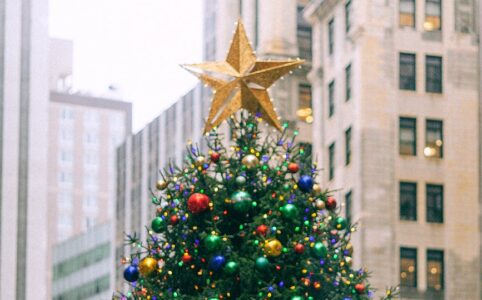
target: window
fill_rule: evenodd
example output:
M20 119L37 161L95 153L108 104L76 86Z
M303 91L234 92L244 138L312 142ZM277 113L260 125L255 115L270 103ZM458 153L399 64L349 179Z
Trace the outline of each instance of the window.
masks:
M352 75L351 74L351 64L349 64L345 69L345 97L346 95L345 100L346 101L350 100L351 96L351 85L352 87L351 79Z
M85 133L84 138L84 143L88 145L97 145L98 143L98 136L97 132L89 131Z
M60 209L69 210L72 208L73 200L73 198L72 191L64 190L58 193L58 205Z
M417 218L417 184L412 182L400 182L400 197L399 195L400 201L400 220L406 220L415 221Z
M334 51L334 19L331 19L328 24L328 51L329 55L332 55Z
M438 56L426 56L426 64L425 68L426 74L426 92L437 93L442 93L442 58Z
M74 135L73 128L69 128L61 127L60 132L60 137L61 143L63 143L67 142L71 143L73 140Z
M86 150L84 153L84 167L97 167L98 165L98 152L96 151L90 150Z
M312 60L312 29L309 23L305 21L302 14L303 10L303 6L298 6L297 11L298 12L297 17L297 37L298 41L299 53L300 58L308 60Z
M402 155L409 155L416 156L416 118L407 118L401 117L399 123L400 121L399 127L400 125L399 134L399 153Z
M73 109L67 107L63 107L61 111L61 120L66 121L70 121L74 119L74 113Z
M399 88L402 90L409 90L416 91L416 55L408 53L400 53L399 62Z
M352 136L351 131L351 127L345 131L345 161L346 165L349 165L351 161L351 138Z
M352 191L350 191L345 194L345 212L346 220L348 224L351 224L352 214Z
M330 180L334 178L335 166L335 143L332 143L329 147L329 178Z
M67 164L71 164L73 161L73 155L72 151L68 150L60 150L59 157L61 163Z
M351 0L347 0L345 4L345 31L347 34L350 30L351 26Z
M84 209L90 210L94 210L96 209L98 204L97 197L95 194L85 194L83 198L83 205Z
M86 111L84 114L84 122L85 126L94 126L94 127L99 125L99 113L96 111Z
M406 248L402 247L400 250L400 283L401 287L410 287L417 288L417 249L413 248Z
M416 12L415 4L415 0L400 0L399 14L399 18L400 26L409 27L415 27L415 10Z
M299 107L297 113L298 119L307 123L312 123L313 121L312 110L312 96L311 85L307 84L300 84L298 88L299 88L298 93L299 91Z
M84 174L84 188L92 190L97 190L98 188L98 177L96 173L94 172L88 172Z
M329 83L328 88L328 101L329 103L328 114L330 118L334 113L335 111L335 81L333 80Z
M440 250L432 250L428 249L427 252L427 289L434 290L438 291L444 289L444 252Z
M67 185L71 185L72 183L72 172L70 171L60 171L59 174L59 182L62 184Z
M425 14L424 29L427 31L437 31L441 30L441 14L442 10L441 5L441 0L426 0L425 5Z
M443 158L443 122L438 120L426 120L426 141L424 150L424 154L426 157L430 157Z
M95 218L92 216L88 216L84 218L84 229L89 229L95 226L96 222L95 223Z
M426 201L427 209L426 207L427 217L427 222L436 223L443 223L443 185L427 184L426 187Z

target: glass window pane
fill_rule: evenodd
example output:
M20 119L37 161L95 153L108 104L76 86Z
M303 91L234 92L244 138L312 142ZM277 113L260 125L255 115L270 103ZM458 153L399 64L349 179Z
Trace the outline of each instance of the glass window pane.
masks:
M333 179L334 175L335 161L335 143L332 143L329 147L329 178L330 180Z
M417 250L413 248L400 248L400 285L403 287L417 287Z
M417 187L416 183L408 182L400 182L400 220L409 220L413 221L417 219Z
M427 222L438 223L443 223L443 186L439 185L427 184L426 188Z
M403 26L411 27L415 27L415 0L400 0L400 4L399 9L400 9L399 16L400 25Z
M335 82L334 80L330 82L328 86L328 92L329 110L328 108L329 117L330 117L334 114L335 110Z
M436 120L426 120L426 142L424 150L424 154L426 157L430 157L443 158L443 122Z
M351 64L349 64L345 69L345 82L346 86L345 91L345 99L346 101L350 100L351 96L352 77L351 70Z
M304 121L308 123L312 123L313 121L312 110L312 94L311 85L307 84L301 84L300 83L298 93L299 91L299 105L298 109L297 114L299 120Z
M442 93L442 58L438 56L426 56L426 91L434 93Z
M403 155L416 155L416 119L412 118L400 118L399 141L399 153Z
M328 24L328 45L329 51L328 51L330 55L333 54L334 50L334 19L331 19Z
M399 88L403 90L416 90L416 55L408 53L400 53L399 70Z
M350 164L351 160L351 138L352 136L351 131L351 127L345 131L345 161L346 165Z
M352 214L352 191L349 191L349 192L345 194L345 214L346 220L348 224L351 224Z
M427 31L436 31L441 30L441 20L442 14L441 1L439 0L426 0L425 5L425 14L424 29Z
M427 250L427 288L432 290L436 290L438 291L443 289L444 285L444 255L443 251L439 250Z

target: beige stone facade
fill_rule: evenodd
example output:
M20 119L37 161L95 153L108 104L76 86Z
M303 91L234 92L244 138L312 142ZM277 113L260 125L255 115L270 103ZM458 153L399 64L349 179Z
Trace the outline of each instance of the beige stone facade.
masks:
M481 291L480 269L479 184L479 84L477 29L475 25L475 1L442 1L440 7L428 1L328 0L310 2L303 15L313 26L313 66L309 76L313 86L314 111L313 146L323 172L318 180L331 189L344 188L334 193L342 204L350 196L350 206L341 208L360 224L360 229L354 236L355 254L354 261L356 266L366 266L373 272L372 285L382 289L387 285L396 285L402 281L402 299L480 299ZM401 118L413 120L414 153L406 155L401 140L405 141L407 131L400 128ZM400 188L405 183L415 188L415 204L408 219L400 203L407 196ZM409 271L403 269L407 264L401 262L406 248L415 253L414 261L408 263ZM440 219L433 221L432 212L439 209L431 206L433 198L442 203ZM431 143L433 124L442 126L434 147ZM434 252L443 254L440 264L435 267L430 260ZM401 60L404 53L415 60L407 67ZM401 87L407 72L416 76L408 78L408 86ZM346 130L350 128L350 142L347 146ZM434 185L439 190L435 199L432 193ZM443 274L441 284L437 283L439 274ZM347 81L351 89L347 98ZM334 145L332 155L330 159L330 145ZM413 279L407 286L407 276ZM430 64L434 59L438 68ZM350 76L345 75L350 65ZM350 159L347 164L347 147ZM442 157L436 156L443 149Z

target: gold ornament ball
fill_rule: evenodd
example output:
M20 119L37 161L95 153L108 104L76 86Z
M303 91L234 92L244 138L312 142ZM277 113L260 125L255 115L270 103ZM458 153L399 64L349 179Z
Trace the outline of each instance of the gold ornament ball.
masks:
M349 255L352 255L353 253L353 246L351 242L347 244L345 248L345 250L347 250Z
M346 264L350 267L352 266L352 258L348 256L346 256L345 259Z
M282 251L282 245L280 241L276 239L270 239L265 242L265 248L264 246L265 254L268 256L275 257L280 255Z
M155 259L151 257L147 257L143 259L142 259L140 263L139 264L139 270L141 274L145 277L147 277L153 274L156 270L158 265L158 261Z
M198 156L195 161L196 166L201 166L206 162L206 158L203 156Z
M254 155L250 154L246 156L242 159L242 164L248 168L249 169L251 169L255 167L259 164L259 159Z
M315 203L316 207L316 208L321 209L319 210L325 209L326 205L325 207L325 202L322 200L318 199L318 201L317 199Z
M168 183L166 181L162 180L158 180L156 184L156 188L159 190L163 190L167 187Z
M315 194L317 194L321 193L321 186L318 184L314 184L312 189Z

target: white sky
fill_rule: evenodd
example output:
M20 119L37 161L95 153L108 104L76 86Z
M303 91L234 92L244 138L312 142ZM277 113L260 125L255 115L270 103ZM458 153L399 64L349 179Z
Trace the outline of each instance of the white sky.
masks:
M50 37L70 39L74 41L74 88L101 94L106 92L108 86L114 84L118 87L122 98L133 103L133 123L135 132L140 129L197 83L197 79L181 68L178 64L200 62L202 57L202 0L50 0Z

